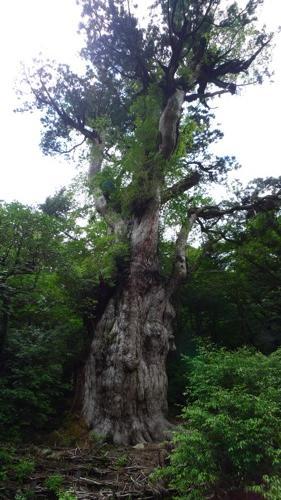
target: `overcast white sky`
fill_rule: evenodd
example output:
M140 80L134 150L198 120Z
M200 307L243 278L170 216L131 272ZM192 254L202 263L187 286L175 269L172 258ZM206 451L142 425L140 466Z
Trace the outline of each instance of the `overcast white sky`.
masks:
M28 64L40 51L47 56L71 64L78 54L80 43L77 33L80 11L74 0L0 0L0 58L1 64L0 95L0 117L1 171L0 198L8 201L17 200L30 204L39 203L56 190L69 183L75 172L74 166L62 159L44 157L39 149L40 135L40 124L38 115L16 114L12 111L17 105L16 95L14 89L21 61ZM275 70L274 83L267 83L260 87L249 88L239 96L229 96L219 99L216 114L225 136L220 149L222 153L235 155L243 166L239 175L244 180L259 176L281 175L280 160L281 136L281 42L279 36L276 40L277 45L273 55L273 66ZM281 0L265 0L261 19L274 29L281 23Z

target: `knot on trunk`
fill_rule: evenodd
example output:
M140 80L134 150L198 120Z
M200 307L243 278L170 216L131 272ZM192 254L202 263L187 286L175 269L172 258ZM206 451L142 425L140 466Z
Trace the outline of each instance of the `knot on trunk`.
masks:
M124 367L125 367L127 371L131 372L135 371L138 367L140 360L132 355L127 355L123 360Z

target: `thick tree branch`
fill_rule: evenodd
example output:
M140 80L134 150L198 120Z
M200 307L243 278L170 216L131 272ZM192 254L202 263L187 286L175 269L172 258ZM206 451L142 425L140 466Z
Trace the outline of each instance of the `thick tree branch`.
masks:
M85 127L83 123L78 120L73 119L64 109L64 108L59 106L48 90L41 76L39 76L41 87L41 92L33 87L28 77L26 75L26 80L28 83L33 94L34 94L36 101L40 104L51 107L53 109L63 122L63 123L71 128L75 129L83 135L85 139L92 141L100 140L99 134L94 130L90 130Z
M177 89L174 94L170 96L162 113L159 122L159 126L160 142L159 149L165 159L167 160L170 158L176 147L178 139L178 128L185 96L185 91Z
M162 197L161 203L164 204L188 190L195 186L199 183L201 175L197 172L193 172L192 174L185 178L181 180L163 192Z
M240 203L235 204L229 207L224 208L219 205L213 206L197 207L193 207L189 209L189 214L196 214L197 218L204 219L202 220L219 219L226 215L230 215L236 212L241 211L249 211L254 210L258 211L267 210L273 210L279 208L281 204L281 192L274 195L269 195L255 199L252 203L248 203L244 204Z
M178 4L179 0L175 0L173 3L172 11L170 20L171 19L170 23L171 27L171 34L173 34L178 35L179 33L175 25L175 17Z
M94 130L89 130L83 126L67 114L63 108L59 106L51 95L41 77L40 76L40 81L42 89L40 92L33 88L30 83L30 87L38 102L52 108L66 125L80 132L84 137L84 138L80 145L87 139L89 139L93 145L92 156L90 164L88 177L90 185L92 184L93 188L93 192L96 210L104 219L113 232L119 237L124 235L126 230L126 224L118 213L110 207L100 187L94 185L94 179L97 173L99 173L101 169L104 156L104 142L102 139L101 135ZM70 152L78 146L77 145L65 152Z
M180 282L184 280L187 274L186 251L187 239L190 232L196 220L197 216L194 212L189 217L185 224L183 224L178 234L176 244L174 263L172 274L168 286L168 290L171 295Z
M254 53L246 59L231 59L227 60L221 64L217 64L221 61L221 56L218 57L210 63L204 62L203 55L198 62L199 71L198 72L197 83L199 87L198 93L202 100L206 97L213 97L204 93L208 84L213 84L227 92L234 93L236 92L236 84L232 81L226 81L223 79L229 75L238 75L247 71L251 65L266 46L271 42L273 35L271 35L265 40L262 39L258 41L258 47ZM196 93L189 97L191 101L195 99ZM208 50L205 51L205 56L208 56Z
M102 163L104 159L104 143L100 140L96 140L93 147L92 148L92 153L91 158L88 175L89 183L93 182L96 175L98 173L101 171Z
M97 140L92 152L92 156L89 168L89 172L88 176L90 187L92 186L95 205L97 211L104 219L116 236L121 237L125 236L126 230L126 225L120 214L111 207L108 203L104 194L99 186L95 184L95 177L101 170L102 164L104 157L104 143Z
M227 73L234 74L238 74L247 70L255 59L256 59L263 49L272 41L273 35L271 35L268 39L261 43L261 44L257 49L248 59L244 60L234 59L236 60L230 60L217 67L214 71L216 76L223 76Z
M168 285L169 293L172 293L178 285L187 275L186 250L187 238L192 228L196 221L202 226L204 220L217 219L212 222L212 226L216 224L217 221L225 215L230 215L238 211L263 210L271 210L280 208L281 204L281 192L274 195L269 195L253 200L253 203L241 204L237 203L230 207L223 208L218 205L217 206L193 207L188 210L188 221L182 225L177 238L173 271ZM201 228L205 231L205 227Z
M204 99L211 98L216 96L220 96L224 94L228 93L231 91L229 89L226 89L222 90L211 92L204 93L204 95L198 92L199 93L189 94L191 95L186 95L185 100L187 102L192 102L198 99Z
M187 19L184 19L181 29L177 34L178 35L178 39L174 41L171 47L172 49L172 54L167 69L167 73L168 83L171 83L173 80L176 72L179 66L182 56L184 46L187 36L188 38L187 26L188 28L188 23Z

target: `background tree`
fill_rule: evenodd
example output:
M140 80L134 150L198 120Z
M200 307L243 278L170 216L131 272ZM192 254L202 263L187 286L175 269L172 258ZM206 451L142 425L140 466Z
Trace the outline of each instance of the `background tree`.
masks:
M256 214L252 213L245 217L236 216L211 228L206 232L199 248L188 246L189 264L187 276L177 291L175 298L176 310L175 341L178 349L168 357L169 399L171 403L183 403L186 382L185 365L182 356L187 355L192 358L198 353L196 347L198 338L209 339L216 346L232 350L242 346L253 346L267 354L275 350L281 344L280 327L280 210L267 210ZM254 182L260 186L261 179Z
M3 350L8 332L9 324L9 316L20 307L20 302L25 301L24 297L29 296L29 306L32 292L36 287L40 274L55 262L57 255L59 227L53 224L49 217L44 216L37 211L16 202L9 204L2 204L0 208L0 226L1 238L0 251L1 301L0 352Z
M213 270L213 282L217 284L218 289L226 308L232 309L232 315L219 313L219 316L233 321L228 326L216 321L217 328L209 328L209 332L213 331L213 340L233 347L245 343L253 344L266 352L270 352L280 345L280 331L279 327L280 315L280 276L279 272L280 252L280 212L276 210L251 210L246 220L242 221L238 217L224 225L212 231L206 244L209 249L208 259ZM268 184L259 179L255 182L261 190L261 184ZM228 338L224 336L223 330L228 330ZM270 183L277 182L271 178ZM208 273L204 273L208 281ZM204 289L208 289L207 282Z
M75 258L78 252L74 252L74 242L83 254L84 242L79 239L80 228L75 228L73 210L69 213L66 221L62 210L51 216L41 210L16 203L0 205L0 266L1 286L0 290L1 330L0 399L0 439L35 437L34 434L50 428L58 423L60 414L68 408L72 392L72 376L76 361L82 353L86 341L81 314L73 305L71 289L65 290L66 272L74 267L71 256ZM49 197L43 208L58 205ZM55 202L64 197L61 193L53 198ZM77 258L76 267L81 263Z
M186 274L186 241L191 229L197 225L214 224L224 216L265 207L269 200L277 205L280 201L280 191L244 201L234 199L219 205L212 205L206 197L206 184L223 180L228 170L234 166L233 159L214 157L208 151L208 145L220 137L219 131L210 129L211 117L208 111L207 100L218 95L235 92L240 86L261 81L267 73L268 51L272 36L256 26L256 10L263 1L249 0L242 9L235 1L226 5L219 0L159 0L155 2L152 18L146 29L141 28L128 2L123 0L80 0L82 15L81 29L85 36L85 46L82 52L86 67L84 75L75 75L66 65L43 64L25 75L31 94L28 107L41 109L43 126L42 147L46 153L70 151L82 142L88 145L90 161L89 180L98 220L107 226L107 233L116 249L113 258L116 264L113 285L94 318L92 347L86 364L83 403L83 413L87 422L94 430L120 444L160 439L167 428L167 379L165 369L167 353L174 346L172 324L175 313L171 303L172 296ZM178 230L169 273L164 274L160 262L160 249L166 228L173 224ZM188 104L198 102L196 109Z

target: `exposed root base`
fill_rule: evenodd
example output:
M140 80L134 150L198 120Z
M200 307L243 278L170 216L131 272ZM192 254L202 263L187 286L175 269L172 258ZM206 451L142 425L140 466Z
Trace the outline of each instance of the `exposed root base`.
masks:
M109 420L105 420L95 425L90 426L93 432L94 432L98 435L103 436L106 441L119 445L125 446L130 445L135 445L139 443L146 443L159 442L170 439L173 426L170 422L163 417L156 418L147 418L140 421L135 419L125 422L112 422Z

